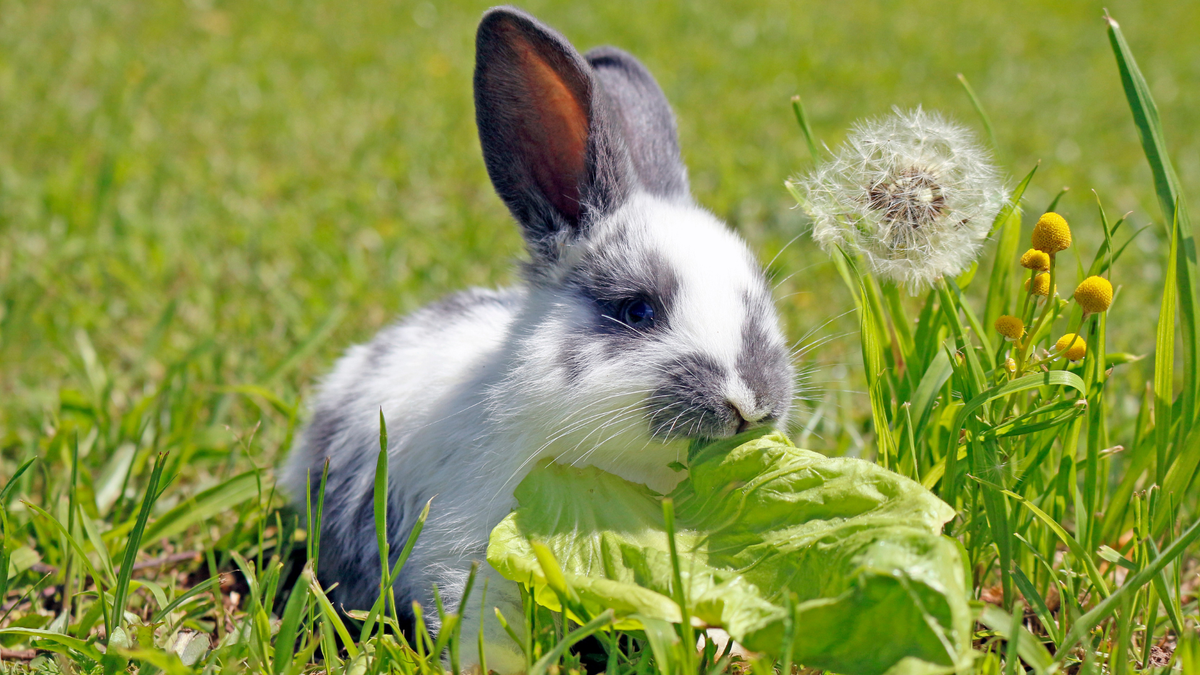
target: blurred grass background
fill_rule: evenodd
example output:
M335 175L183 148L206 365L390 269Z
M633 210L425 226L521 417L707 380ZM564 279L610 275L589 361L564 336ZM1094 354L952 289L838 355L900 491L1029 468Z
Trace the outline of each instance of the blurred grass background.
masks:
M474 127L471 87L474 27L486 3L364 0L359 2L101 2L0 0L0 421L1 477L21 458L44 451L72 414L102 418L114 428L159 394L177 392L156 425L155 447L189 446L187 455L231 462L261 419L259 466L274 464L297 422L288 409L303 401L339 352L405 312L459 287L509 283L522 248L515 228L487 180ZM698 199L742 233L767 261L807 226L781 183L811 163L788 104L791 94L803 94L817 136L833 146L856 118L922 104L980 128L955 74L967 76L995 124L999 159L1014 183L1040 160L1041 168L1027 195L1029 211L1040 212L1062 185L1073 188L1061 204L1087 261L1099 243L1093 188L1111 215L1130 212L1133 225L1152 225L1118 266L1114 281L1124 286L1110 321L1111 351L1150 352L1166 248L1163 225L1107 41L1099 2L965 2L556 3L539 0L522 4L584 49L609 42L635 53L654 71L677 111L685 157ZM1200 204L1200 40L1200 2L1107 2L1126 32L1158 103L1187 200ZM840 396L844 408L866 408L857 378L858 351L855 316L839 316L852 306L827 258L805 238L785 249L772 268L791 278L778 291L790 334L835 337L812 356L826 366L815 378ZM149 426L121 431L133 440ZM1141 391L1115 391L1134 400Z

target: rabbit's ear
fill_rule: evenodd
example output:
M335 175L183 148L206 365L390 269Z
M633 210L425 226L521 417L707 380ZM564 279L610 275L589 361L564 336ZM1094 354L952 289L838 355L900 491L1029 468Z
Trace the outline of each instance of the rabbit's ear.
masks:
M651 74L636 58L615 47L600 47L589 51L585 56L611 103L622 128L622 135L641 184L650 193L670 199L691 200L686 168L682 162L674 115L661 89Z
M597 86L591 69L565 38L518 9L502 7L487 11L479 26L476 42L477 51L474 81L477 124L486 166L494 186L520 224L536 263L555 260L561 245L579 236L594 219L611 211L624 202L634 178L626 150L616 135L621 132L610 118L612 107Z

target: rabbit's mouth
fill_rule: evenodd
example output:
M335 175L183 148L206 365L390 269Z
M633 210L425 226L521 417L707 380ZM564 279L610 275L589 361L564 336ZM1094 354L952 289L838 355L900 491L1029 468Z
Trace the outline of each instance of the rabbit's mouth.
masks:
M652 438L665 442L686 438L726 438L753 428L773 425L779 421L788 400L787 396L772 397L751 383L749 388L741 378L732 375L716 361L701 354L693 354L679 359L665 370L665 379L646 401L646 412Z

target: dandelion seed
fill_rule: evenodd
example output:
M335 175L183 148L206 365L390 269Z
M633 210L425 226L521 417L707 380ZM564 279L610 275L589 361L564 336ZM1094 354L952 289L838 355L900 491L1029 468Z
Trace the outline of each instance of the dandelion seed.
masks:
M1099 276L1092 276L1087 278L1077 286L1074 295L1075 300L1086 313L1098 313L1106 311L1111 305L1113 294L1113 288L1109 281Z
M1033 248L1049 254L1054 254L1068 248L1072 241L1071 231L1066 220L1059 214L1052 212L1047 212L1040 217L1033 230L1031 241Z
M1025 328L1021 319L1014 316L1007 315L1003 315L996 320L994 326L997 331L1009 341L1014 341L1020 339L1025 333Z
M1066 333L1055 343L1055 351L1066 358L1070 361L1078 361L1083 359L1086 354L1086 343L1084 339L1076 334L1072 333Z
M1020 265L1026 269L1042 271L1048 271L1050 263L1049 256L1046 252L1036 249L1031 249L1021 256Z
M803 206L813 220L813 237L827 252L839 247L850 253L862 255L876 274L906 286L912 293L937 281L942 276L962 273L978 255L995 216L1007 201L1007 193L990 158L967 129L919 109L907 112L897 109L890 116L857 124L842 147L811 174L795 182L804 198Z

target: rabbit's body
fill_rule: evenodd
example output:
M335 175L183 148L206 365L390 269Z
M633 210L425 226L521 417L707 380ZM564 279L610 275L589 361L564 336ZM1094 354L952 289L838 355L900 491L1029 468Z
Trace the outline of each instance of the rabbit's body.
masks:
M489 531L514 507L513 489L540 459L594 466L665 492L682 476L666 465L683 457L690 437L726 437L749 426L782 423L791 403L792 371L764 275L740 239L691 200L668 106L650 75L632 57L613 49L593 50L585 61L562 37L515 9L490 10L480 25L475 86L480 136L492 181L523 228L533 261L525 267L526 285L505 291L469 290L425 308L348 352L321 388L311 421L285 472L285 482L299 502L329 462L318 571L324 583L338 582L334 599L348 608L369 608L379 593L380 566L374 526L373 491L381 409L387 422L389 463L388 536L395 557L426 501L433 500L428 521L394 588L402 608L414 599L431 608L434 582L451 607L463 606L466 634L473 634L482 616L477 598L461 599L471 561L484 561ZM498 624L489 617L484 626L489 667L506 673L523 663ZM489 606L499 606L513 624L521 624L518 589L484 565Z

